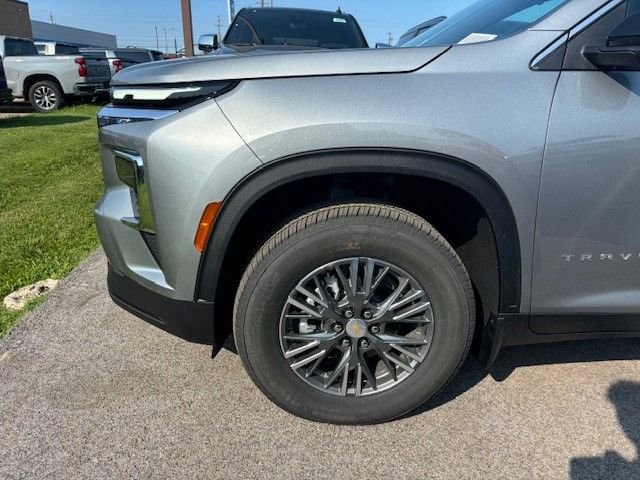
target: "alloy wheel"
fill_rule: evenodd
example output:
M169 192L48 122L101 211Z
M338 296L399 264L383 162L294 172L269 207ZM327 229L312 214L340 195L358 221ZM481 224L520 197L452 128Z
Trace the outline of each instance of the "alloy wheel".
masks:
M46 110L50 110L54 108L57 104L58 99L56 93L53 89L46 85L42 85L35 89L34 94L34 101L41 109Z
M434 312L426 292L407 272L392 264L377 259L358 257L338 260L325 265L310 273L300 281L288 297L280 318L280 341L283 354L291 369L308 384L321 391L340 396L365 396L388 390L411 376L425 359L431 347L434 331Z

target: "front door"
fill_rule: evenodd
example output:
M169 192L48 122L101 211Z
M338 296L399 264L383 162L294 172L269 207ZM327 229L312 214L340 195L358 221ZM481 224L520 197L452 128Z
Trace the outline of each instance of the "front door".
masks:
M569 41L551 112L547 145L543 163L536 230L531 307L532 314L592 314L591 326L584 331L612 330L601 313L640 314L640 72L604 72L596 70L582 55L582 47L589 45L604 45L607 34L629 14L640 9L640 2L632 1L619 4ZM532 327L541 333L553 333L556 325L532 322Z

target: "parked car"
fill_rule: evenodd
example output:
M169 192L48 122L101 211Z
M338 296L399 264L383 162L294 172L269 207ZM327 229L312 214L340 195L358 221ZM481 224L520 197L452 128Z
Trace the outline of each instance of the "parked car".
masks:
M109 65L110 75L112 76L114 75L124 68L123 62L118 58L114 56L107 56L116 54L111 51L100 49L91 49L83 48L80 53L87 58L106 59Z
M94 95L99 92L108 90L109 80L108 64L104 60L90 59L76 55L46 56L39 55L32 40L4 36L0 36L0 55L3 59L4 67L8 85L14 97L28 99L37 112L49 112L60 108L64 102L64 96L72 96L81 97Z
M84 48L80 49L81 53L89 58L106 58L110 64L112 75L121 70L130 66L151 62L165 60L162 52L146 49L128 47L113 50L97 48Z
M0 55L0 105L4 105L9 104L13 101L13 97L11 89L9 89L6 80L5 72L4 71L2 58Z
M442 21L446 20L447 16L440 16L427 21L420 24L412 28L402 35L395 46L401 46L412 40L426 31L442 22Z
M502 346L582 339L640 336L640 228L636 181L640 155L640 2L621 0L481 0L406 43L407 48L296 52L286 54L213 56L124 70L113 78L112 104L99 113L105 192L94 213L109 265L108 283L113 300L154 325L189 340L221 346L230 334L251 379L274 403L297 415L317 421L351 424L379 422L402 416L429 400L453 378L472 348L489 367Z
M79 55L80 53L78 46L57 42L44 42L38 41L34 43L39 55Z
M360 48L368 48L368 44L356 19L351 15L345 14L340 11L336 12L290 8L279 8L266 7L262 8L244 8L239 11L221 43L215 34L200 36L199 47L202 52L214 52L218 54L236 54L283 50L337 49Z

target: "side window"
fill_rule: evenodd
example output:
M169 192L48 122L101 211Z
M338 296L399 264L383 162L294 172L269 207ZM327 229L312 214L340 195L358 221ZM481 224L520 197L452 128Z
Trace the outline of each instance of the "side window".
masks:
M12 39L5 39L5 56L37 56L38 52L35 46L32 42L28 41Z
M240 17L236 21L232 26L226 39L225 42L231 45L244 44L254 44L254 36L253 32L246 21Z
M640 0L629 0L628 15L630 15L639 11L640 11Z
M605 45L608 34L619 24L625 19L627 12L627 3L622 3L572 39L568 43L564 62L563 66L563 70L576 70L585 71L598 70L582 56L582 50L585 46L598 45ZM636 4L640 4L638 0L634 0Z

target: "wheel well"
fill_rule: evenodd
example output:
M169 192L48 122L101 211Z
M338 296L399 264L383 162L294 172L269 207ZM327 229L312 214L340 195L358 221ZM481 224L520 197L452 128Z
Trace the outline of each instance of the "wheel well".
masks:
M60 93L64 95L64 92L57 78L51 75L45 74L34 74L26 78L23 84L23 94L25 99L28 99L29 91L32 86L36 83L40 81L50 81L56 85L60 89Z
M467 192L456 186L439 180L412 175L381 173L336 173L300 179L279 186L260 197L244 214L234 230L225 253L219 276L225 280L218 283L214 299L216 326L216 341L222 341L232 330L232 313L235 294L242 275L254 254L270 236L291 220L309 211L331 204L359 202L381 203L404 208L413 212L427 220L443 235L459 254L470 275L476 296L478 335L488 320L490 314L499 312L500 280L498 250L490 218L480 203Z

